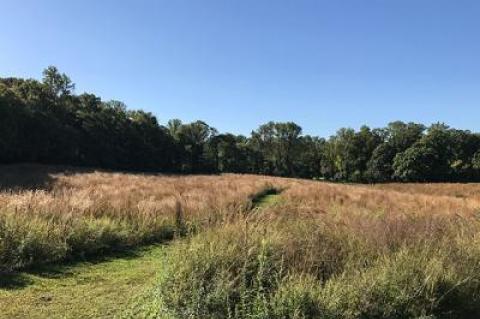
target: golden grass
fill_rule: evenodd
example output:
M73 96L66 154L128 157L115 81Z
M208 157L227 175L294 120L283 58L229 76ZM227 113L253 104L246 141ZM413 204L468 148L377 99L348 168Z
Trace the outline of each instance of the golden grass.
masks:
M67 176L60 174L54 175L55 181L49 190L20 191L14 193L6 192L0 193L0 209L7 210L13 210L18 214L23 214L44 216L53 215L70 216L74 217L80 215L97 217L104 216L142 216L146 218L173 218L179 203L185 218L195 218L204 219L217 212L238 208L247 204L248 197L262 190L272 180L268 178L261 178L245 175L199 176L172 177L95 172L91 173L75 174Z
M480 184L453 184L431 185L393 184L369 186L365 185L348 185L325 183L304 182L295 187L289 189L283 194L288 202L293 202L299 211L306 211L310 213L320 213L328 211L359 211L375 213L428 215L433 214L457 214L465 217L475 213L480 207L480 198L476 195L480 190Z
M0 193L0 270L9 270L49 262L56 262L79 255L96 254L188 234L193 235L175 247L169 269L159 285L160 294L154 293L151 312L159 311L157 299L160 295L178 317L295 318L411 318L450 318L480 315L480 184L403 184L355 185L249 175L191 176L172 176L117 173L96 171L64 172L56 170L42 176L48 183L30 181L32 176L15 179L15 174L9 177L10 186ZM260 201L262 209L251 210L255 196L272 187L283 190L275 205Z
M444 196L460 198L467 198L471 200L475 199L480 201L480 184L476 183L426 183L422 184L410 183L389 183L374 185L373 188L384 190L393 190L406 193L415 194L422 194L436 196Z
M251 214L207 231L178 246L173 255L170 269L158 286L158 291L166 306L176 317L255 318L473 318L480 316L480 221L477 215L479 207L475 194L476 185L458 185L458 191L466 197L451 196L448 191L452 186L429 188L423 185L410 185L402 191L390 185L350 185L294 180L282 180L285 188L278 203L266 207L260 212ZM158 303L153 303L149 311L158 310Z
M30 180L21 175L39 174L38 169L50 182L42 189L32 189L31 185L18 185L0 192L0 268L9 269L23 267L43 262L50 262L60 260L70 256L101 253L107 250L167 239L179 232L192 231L217 224L247 210L253 197L273 183L276 178L244 175L198 176L170 176L103 172L99 171L78 173L46 172L44 167L35 167L34 171L27 167L27 172L18 173L18 180ZM33 186L41 183L32 182Z

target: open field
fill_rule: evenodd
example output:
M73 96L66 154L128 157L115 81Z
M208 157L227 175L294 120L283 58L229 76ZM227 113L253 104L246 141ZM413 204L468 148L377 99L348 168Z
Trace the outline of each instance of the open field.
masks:
M26 183L15 186L0 193L0 231L2 239L0 245L0 270L10 270L89 255L97 255L106 252L170 239L177 235L198 230L218 223L234 214L247 210L254 195L268 188L274 179L233 175L176 177L97 172L69 173L44 173L48 168L26 166L26 172L20 173L19 180L26 180L25 176L31 178ZM10 181L14 180L7 166L3 175L9 175L3 180ZM43 189L31 189L30 185L38 186L43 184ZM49 180L48 184L37 182L43 179Z
M84 171L25 166L4 168L1 172L3 190L0 194L0 265L4 273L0 288L0 301L3 317L21 317L22 312L30 317L69 318L121 317L134 318L477 318L480 314L480 186L476 184L407 184L351 185L250 175L188 176L167 176ZM169 240L168 250L117 258L115 252ZM95 260L99 256L113 256L106 261L91 265L77 260ZM59 276L41 276L49 270L62 269ZM61 310L74 304L77 312L67 313Z
M0 29L0 319L480 319L480 136L479 109L480 1L247 1L43 1L2 1Z

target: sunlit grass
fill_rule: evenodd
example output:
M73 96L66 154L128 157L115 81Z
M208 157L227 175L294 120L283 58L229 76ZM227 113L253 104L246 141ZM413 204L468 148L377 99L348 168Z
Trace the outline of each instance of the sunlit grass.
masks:
M63 318L58 314L65 313L73 318L122 316L128 318L475 318L480 317L480 221L477 216L480 208L479 188L477 184L420 184L350 185L246 175L196 176L160 176L94 172L76 174L53 173L49 186L42 189L18 189L0 192L0 265L11 274L2 278L1 301L9 318ZM94 264L85 263L62 267L60 262L89 259L153 242L176 238L166 255L161 251ZM13 277L11 269L26 269Z
M271 184L274 178L240 175L204 176L171 176L94 172L86 172L67 174L57 173L47 174L50 182L44 189L32 189L31 185L18 185L14 188L0 192L0 271L9 271L49 263L54 263L69 259L77 259L152 243L166 241L189 232L195 232L221 223L249 209L252 205L252 198ZM19 174L19 180L30 180L20 177L28 172Z
M479 244L480 224L475 213L474 199L460 201L455 197L422 193L416 194L385 189L373 189L369 186L339 185L304 181L290 185L281 195L282 200L259 211L206 231L178 245L171 255L169 265L151 297L178 318L355 318L476 318L480 313L480 248ZM155 313L156 302L145 302L150 313Z

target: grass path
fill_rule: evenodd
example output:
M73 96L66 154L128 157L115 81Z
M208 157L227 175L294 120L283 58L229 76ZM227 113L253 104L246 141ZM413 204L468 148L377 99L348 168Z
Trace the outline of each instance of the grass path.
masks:
M175 319L180 319L169 312L157 290L154 289L139 297L138 299L134 301L128 311L123 314L122 318L127 319L147 318ZM272 189L269 191L263 193L253 199L253 209L258 212L270 206L275 205L281 201L280 190ZM169 258L167 255L165 259Z
M269 194L264 196L256 203L255 207L259 209L262 209L272 205L274 205L280 201L280 195L278 194Z
M129 305L131 301L154 283L159 271L163 268L167 247L163 245L156 245L118 256L112 256L107 260L92 262L84 262L71 265L55 266L26 273L20 273L15 276L9 275L0 275L0 318L53 318L113 318L119 315Z
M47 266L42 269L10 275L0 274L0 319L29 318L34 319L47 318L51 319L90 318L115 318L121 316L130 305L154 284L164 266L167 254L172 245L154 245L101 260L75 263L70 265ZM257 198L255 202L255 208L262 209L278 202L280 198L279 193L268 193Z
M262 209L276 204L281 200L280 194L282 190L281 190L273 188L265 192L260 194L253 200L254 208L258 209Z

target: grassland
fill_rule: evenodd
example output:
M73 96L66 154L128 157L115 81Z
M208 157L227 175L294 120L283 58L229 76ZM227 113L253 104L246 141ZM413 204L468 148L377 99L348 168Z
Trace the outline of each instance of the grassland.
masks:
M472 194L478 185L436 185L432 191L432 185L385 186L343 185L302 181L289 181L286 189L281 195L282 200L257 214L253 213L194 236L178 245L172 253L165 275L153 290L151 305L146 312L154 317L167 312L173 317L216 318L477 318L480 313L480 261L478 201ZM465 195L449 194L447 189L455 189Z
M273 179L260 177L227 175L217 176L189 176L185 177L97 172L76 172L48 173L52 170L47 167L33 167L27 166L22 170L17 167L11 168L19 172L18 182L7 167L0 176L5 182L4 192L0 192L0 271L10 271L43 264L100 255L108 252L121 250L151 243L164 241L216 225L236 214L246 211L256 195L268 189Z
M85 318L103 314L132 318L474 318L480 317L480 186L476 184L411 184L347 185L301 180L245 175L199 176L157 176L85 171L68 173L63 170L46 174L48 183L40 183L34 178L35 172L4 174L4 190L0 195L0 264L5 272L14 273L32 283L13 289L6 286L0 292L0 303L13 314L24 308L33 308L31 300L53 295L58 302L58 310L66 304L92 304L91 312L82 312ZM167 254L148 254L125 260L119 259L93 265L58 266L69 260L89 259L149 243L172 240ZM69 284L38 276L38 269L52 269L62 267L75 274L64 278ZM79 288L85 302L67 296ZM132 293L125 299L119 297L132 284ZM89 284L77 287L78 279L84 276ZM145 257L147 268L135 263ZM17 175L28 176L21 184ZM107 282L105 293L101 287L103 280ZM29 305L14 307L15 302ZM88 301L89 295L99 299Z

